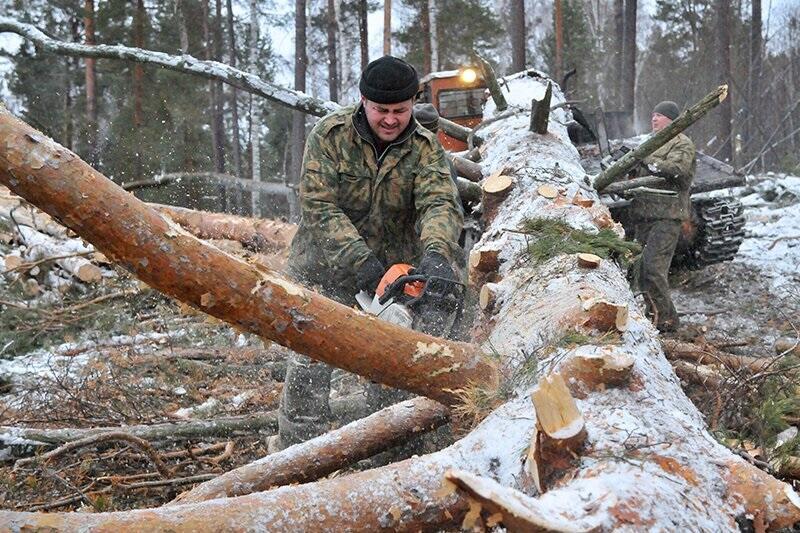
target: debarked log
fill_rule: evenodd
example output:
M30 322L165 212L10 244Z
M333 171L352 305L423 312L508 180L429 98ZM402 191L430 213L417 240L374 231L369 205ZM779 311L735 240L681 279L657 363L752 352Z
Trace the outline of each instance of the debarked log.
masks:
M449 404L457 403L459 390L472 383L495 388L499 378L495 365L475 345L444 340L394 325L318 295L286 279L272 269L249 264L202 242L176 224L169 221L85 163L77 156L13 116L6 109L0 109L0 180L15 193L41 208L101 250L106 256L152 287L211 315L301 353L393 387L407 390Z

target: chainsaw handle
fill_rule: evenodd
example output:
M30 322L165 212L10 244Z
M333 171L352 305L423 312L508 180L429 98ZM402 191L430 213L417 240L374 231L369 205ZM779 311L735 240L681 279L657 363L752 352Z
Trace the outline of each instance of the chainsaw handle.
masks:
M423 275L416 275L410 274L408 275L400 276L388 286L385 288L383 295L380 296L378 301L382 305L386 303L391 298L404 291L405 285L409 283L420 282L427 284L427 277Z

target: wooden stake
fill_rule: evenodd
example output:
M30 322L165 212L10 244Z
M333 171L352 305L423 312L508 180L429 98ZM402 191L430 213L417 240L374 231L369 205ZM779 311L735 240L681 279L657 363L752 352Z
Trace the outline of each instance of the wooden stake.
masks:
M551 374L540 379L538 385L530 395L536 412L537 422L524 467L526 477L540 494L544 493L554 482L574 466L574 461L584 444L586 437L585 423L566 384L560 374Z
M492 69L491 64L473 49L473 54L480 67L485 81L488 87L495 105L496 111L498 113L507 109L508 105L502 91L493 68Z
M552 97L552 83L548 82L547 88L543 99L540 101L533 99L532 104L530 126L530 130L534 132L542 135L547 133L548 129L551 99Z

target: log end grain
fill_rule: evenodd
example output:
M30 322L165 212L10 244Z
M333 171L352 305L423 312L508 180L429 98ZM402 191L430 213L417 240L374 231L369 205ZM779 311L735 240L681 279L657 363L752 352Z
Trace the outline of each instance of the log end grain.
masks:
M559 191L555 186L548 184L542 184L537 189L537 194L545 198L550 199L554 199L559 196Z
M597 268L602 262L602 258L594 254L586 253L578 253L577 256L577 262L579 266L584 268L593 269Z
M483 273L496 272L499 266L499 250L483 249L485 250L471 250L469 258L469 265L471 270L475 270Z

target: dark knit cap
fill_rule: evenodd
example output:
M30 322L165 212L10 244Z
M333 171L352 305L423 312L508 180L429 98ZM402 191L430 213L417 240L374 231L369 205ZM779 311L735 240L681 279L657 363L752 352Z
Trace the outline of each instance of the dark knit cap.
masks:
M652 113L658 113L672 120L674 120L679 116L680 112L678 105L672 101L662 101L655 106Z
M384 56L369 63L362 73L359 85L360 93L370 101L383 104L391 104L405 101L414 97L419 89L419 80L416 70L409 64L401 59L391 56Z
M413 114L415 118L420 125L429 130L435 132L438 130L439 114L435 107L429 103L422 103L418 104L415 104L413 108Z

